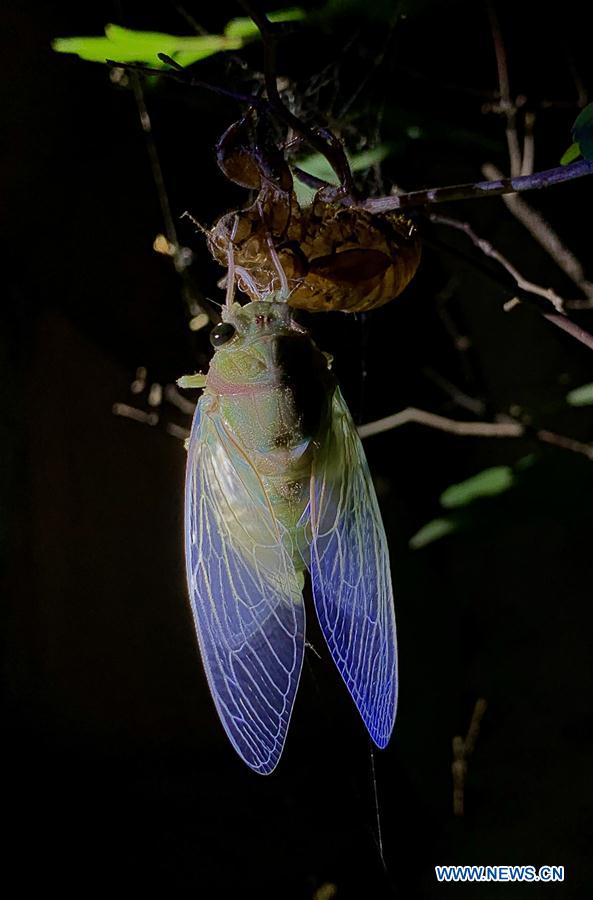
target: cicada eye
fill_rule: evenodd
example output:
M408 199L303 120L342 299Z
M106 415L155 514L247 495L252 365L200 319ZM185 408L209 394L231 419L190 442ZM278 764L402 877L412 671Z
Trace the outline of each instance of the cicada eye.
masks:
M210 334L210 341L213 346L217 348L225 344L233 338L236 332L235 327L229 323L222 322L214 327Z

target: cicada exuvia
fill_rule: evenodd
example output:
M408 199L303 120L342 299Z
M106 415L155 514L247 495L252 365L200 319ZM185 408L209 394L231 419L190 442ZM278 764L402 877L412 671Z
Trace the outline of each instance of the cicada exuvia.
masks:
M347 312L363 312L380 307L401 294L415 275L420 262L421 248L418 232L414 224L400 212L373 214L362 208L325 202L319 197L308 207L301 209L294 196L285 202L285 218L275 214L283 229L275 231L263 203L223 215L209 233L209 247L216 259L225 265L228 245L233 244L238 275L243 289L252 299L281 286L278 271L270 256L270 235L274 235L274 247L290 289L288 300L290 306L314 312L340 311Z
M223 310L223 321L210 335L215 351L196 410L188 446L185 510L186 563L190 599L204 667L220 719L234 748L250 767L261 774L272 772L281 756L300 676L305 646L304 580L309 570L316 614L330 651L374 742L383 749L389 740L395 718L397 695L396 635L388 548L377 500L360 439L330 367L329 359L294 320L284 299L273 295L241 306L233 302Z
M310 206L301 207L293 190L293 176L284 155L261 136L260 144L246 133L250 118L249 114L226 131L218 144L218 164L229 179L253 191L256 197L248 207L224 214L208 232L208 246L214 257L226 267L229 246L233 247L237 278L242 290L253 300L282 289L284 280L289 288L286 300L291 306L314 312L364 312L381 306L400 295L413 278L420 264L421 244L417 227L399 211L374 214L342 197L339 202L331 198L338 190L319 191ZM272 244L277 258L269 252Z

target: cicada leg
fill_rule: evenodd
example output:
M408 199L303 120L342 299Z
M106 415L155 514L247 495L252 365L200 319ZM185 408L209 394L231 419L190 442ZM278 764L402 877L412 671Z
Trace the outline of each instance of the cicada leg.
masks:
M201 389L205 387L207 375L201 373L197 373L192 375L185 375L176 380L177 385L183 389Z

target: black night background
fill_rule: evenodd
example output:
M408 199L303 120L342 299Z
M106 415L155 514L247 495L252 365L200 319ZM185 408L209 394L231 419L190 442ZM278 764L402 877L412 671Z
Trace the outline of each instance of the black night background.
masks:
M149 411L147 391L209 364L208 329L190 332L180 277L152 245L164 224L132 90L110 80L110 68L51 51L55 36L102 34L106 22L175 34L192 32L176 4L23 2L2 8L2 242L0 551L6 576L2 608L3 879L15 878L21 892L157 894L162 897L367 898L499 897L504 887L437 884L433 866L446 863L564 865L565 883L513 885L513 893L532 898L589 896L593 870L593 667L593 463L581 446L593 441L592 406L570 406L568 392L593 381L593 351L542 317L548 301L519 291L512 276L461 233L414 213L425 244L419 273L400 298L363 316L301 314L319 346L330 352L356 422L370 422L411 406L455 420L495 423L504 415L527 426L522 438L460 436L409 423L365 441L390 544L399 638L400 704L392 743L374 756L385 868L380 859L369 740L311 619L310 640L321 655L308 654L283 757L273 776L254 775L233 752L219 723L201 667L186 593L182 537L185 451L166 424L188 428L188 417L166 402L153 428L111 413L118 401ZM481 166L490 162L508 175L507 117L494 111L499 84L488 5L478 2L333 0L287 34L278 50L278 70L300 115L333 127L353 153L384 141L391 150L380 168L358 175L361 187L374 195L482 180ZM535 170L554 168L571 142L571 126L593 87L591 40L583 2L544 15L540 4L500 2L494 9L503 37L521 141L526 111L533 115ZM213 145L241 110L234 101L162 78L143 87L180 242L195 253L190 275L204 296L221 300L220 270L184 210L205 225L248 200L216 167ZM444 204L433 211L467 222L530 280L570 301L588 299L498 197ZM546 219L593 279L590 215L593 181L590 176L521 196ZM221 53L194 66L201 80L241 90L262 70L262 43L254 40L231 59ZM438 503L442 492L487 468L510 466L513 486L449 512ZM452 740L466 733L477 700L488 703L465 779L464 815L453 815ZM219 34L242 7L225 0L185 7L208 31ZM455 530L414 550L409 542L428 522L453 514ZM593 333L593 310L570 310L573 321ZM563 447L537 438L542 429L580 443ZM129 393L138 366L148 370L145 392Z

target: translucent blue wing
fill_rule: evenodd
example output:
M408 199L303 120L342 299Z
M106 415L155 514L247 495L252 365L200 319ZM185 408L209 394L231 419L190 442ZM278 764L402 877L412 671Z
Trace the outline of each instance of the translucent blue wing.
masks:
M316 455L311 483L310 511L312 536L310 568L315 606L322 630L333 658L375 743L381 748L386 746L394 724L397 701L397 663L396 632L388 548L377 500L362 446L351 417L340 392L337 388L332 399L329 426Z
M206 394L199 401L189 442L186 484L186 565L191 604L204 667L221 721L233 746L249 767L265 775L273 770L281 755L301 671L304 648L305 617L302 596L303 576L294 568L289 537L275 519L260 478L249 459L224 428L222 421L210 408L211 400Z

